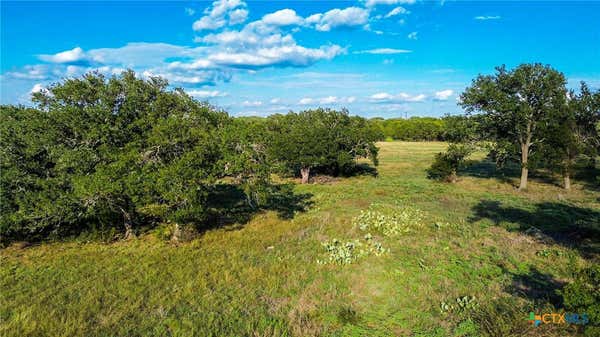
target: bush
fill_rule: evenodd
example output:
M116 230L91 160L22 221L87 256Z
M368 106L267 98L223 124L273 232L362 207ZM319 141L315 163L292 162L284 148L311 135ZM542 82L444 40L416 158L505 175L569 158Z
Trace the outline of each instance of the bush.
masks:
M471 154L473 150L471 146L462 144L451 144L446 152L436 154L434 162L427 171L429 178L439 180L450 182L457 182L457 172L464 164L465 159Z
M584 313L588 315L589 322L584 327L586 336L597 336L600 331L600 265L596 264L588 268L582 270L578 272L573 282L564 287L561 291L565 308L567 311L580 314Z

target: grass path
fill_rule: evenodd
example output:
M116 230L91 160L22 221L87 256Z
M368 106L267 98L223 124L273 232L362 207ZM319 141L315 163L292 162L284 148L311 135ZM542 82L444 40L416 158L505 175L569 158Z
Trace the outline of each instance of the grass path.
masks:
M296 193L311 193L312 208L287 220L279 218L275 212L261 213L242 226L210 230L200 238L176 247L148 235L132 241L108 244L71 242L44 244L24 249L11 247L0 251L0 335L7 336L357 336L478 336L479 321L470 319L466 311L440 312L440 304L468 296L483 306L506 297L526 307L552 303L552 286L568 281L575 268L597 260L598 242L569 227L575 222L600 229L600 193L575 185L574 191L566 194L557 186L533 181L528 192L520 193L506 180L471 172L455 185L441 184L427 180L425 172L435 153L445 149L445 143L419 143L393 142L381 144L379 177L359 176L328 183L297 186ZM373 205L417 208L425 214L418 227L405 234L389 238L374 232L375 237L389 252L381 256L369 255L347 265L318 264L317 260L327 258L321 242L335 238L345 241L361 238L365 234L352 225L352 219ZM553 236L542 242L525 233L525 229L532 225ZM581 242L576 245L566 244L572 235ZM523 336L537 333L523 330ZM557 336L572 333L560 331Z

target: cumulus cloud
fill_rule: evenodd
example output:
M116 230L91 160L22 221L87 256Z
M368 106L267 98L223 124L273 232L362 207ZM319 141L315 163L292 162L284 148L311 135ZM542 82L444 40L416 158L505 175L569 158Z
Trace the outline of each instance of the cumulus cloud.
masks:
M379 5L385 5L406 4L413 4L417 1L415 0L366 0L365 2L365 6L368 7L373 7Z
M393 9L384 16L386 18L388 18L402 14L408 14L411 12L407 10L403 7L399 6Z
M307 105L311 104L316 101L315 100L311 98L306 97L301 99L300 99L298 103L298 104L303 105Z
M109 75L118 74L127 69L132 69L143 77L160 76L168 80L172 85L184 87L196 98L219 97L215 91L195 89L230 81L236 73L249 73L259 69L273 67L306 67L322 60L329 60L347 52L345 48L331 43L312 47L300 45L293 37L301 26L327 32L336 28L367 26L370 10L358 7L338 8L304 18L288 8L269 13L258 20L236 27L247 20L248 12L246 3L241 0L216 0L207 7L193 24L193 29L201 33L195 38L196 46L175 45L166 43L131 43L115 48L99 48L87 50L78 47L53 54L37 55L43 64L30 65L2 73L2 79L30 81L27 90L36 83L59 80L64 77L75 77L93 70ZM382 49L371 53L398 53L402 51ZM183 8L188 15L197 15L197 11L191 8ZM324 103L334 98L325 98Z
M476 20L496 20L501 19L501 16L477 16L473 18Z
M453 90L447 89L448 90L444 90L436 92L435 91L434 98L436 100L442 101L446 100L454 94Z
M44 80L49 79L51 75L51 71L47 65L27 65L20 69L16 70L7 72L2 75L3 78L15 79L24 80Z
M266 15L262 17L262 22L269 25L281 26L298 25L303 23L303 18L297 15L295 11L291 9L283 9Z
M368 21L369 16L369 12L367 9L356 7L350 7L343 9L333 9L322 14L315 14L310 16L305 20L309 24L315 24L315 29L319 31L329 31L334 28L347 27L352 27L365 25Z
M396 95L393 95L386 92L381 92L372 95L369 97L371 101L376 103L395 102L421 102L426 99L426 95L422 94L411 95L403 92Z
M327 96L326 97L316 98L312 98L306 97L301 99L297 104L304 105L308 105L315 104L326 105L339 104L352 103L356 101L356 97L352 96L347 97Z
M239 24L245 22L248 16L248 10L240 8L229 12L229 24L234 25Z
M408 40L409 39L416 40L418 39L418 32L414 31L416 32L412 32L407 35Z
M45 90L44 86L40 83L37 83L31 88L30 93L31 94L36 93Z
M394 54L411 53L413 51L409 50L402 49L382 48L378 48L376 49L357 51L355 51L354 54L381 54L385 55Z
M281 99L279 98L274 98L270 100L269 103L272 104L276 104L280 103Z
M342 48L336 45L328 46L323 46L317 49L308 48L294 44L267 48L260 48L251 52L244 51L234 52L219 52L209 55L210 60L220 65L238 68L261 68L275 66L294 66L298 67L307 66L324 59L330 59L343 52Z
M247 100L241 103L243 104L240 104L244 107L255 107L262 106L263 104L263 102L258 100L256 101L251 101Z
M191 90L186 90L186 93L191 96L197 98L209 98L222 97L227 96L227 93L222 92L217 90L202 90L195 89Z
M39 55L39 59L46 62L60 64L85 64L89 62L88 57L81 47L75 47L74 49L61 52L54 54L47 54Z
M245 21L247 17L248 11L243 8L246 7L246 3L240 0L218 0L213 2L211 6L204 11L205 16L202 17L193 23L192 27L196 31L211 30L215 30L230 24L237 24Z

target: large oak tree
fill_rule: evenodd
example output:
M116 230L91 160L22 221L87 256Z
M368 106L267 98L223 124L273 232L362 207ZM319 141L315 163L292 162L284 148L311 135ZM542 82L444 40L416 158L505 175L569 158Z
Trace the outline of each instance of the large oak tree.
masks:
M496 73L492 75L479 75L465 91L461 96L461 105L470 113L479 112L484 114L484 121L492 137L498 141L506 141L514 144L518 147L521 167L520 190L527 189L528 174L531 154L536 151L544 140L545 130L548 126L556 122L556 112L563 107L567 93L565 86L566 82L564 75L547 65L536 64L523 64L511 70L507 70L505 66L496 67Z

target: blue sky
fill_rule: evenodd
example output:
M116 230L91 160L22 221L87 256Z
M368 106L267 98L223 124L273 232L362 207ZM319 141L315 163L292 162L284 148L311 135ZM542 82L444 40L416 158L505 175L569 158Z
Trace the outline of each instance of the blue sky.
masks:
M196 98L209 101L235 115L263 115L317 107L348 108L351 113L369 117L432 116L461 112L455 99L478 73L492 73L495 66L502 64L512 67L524 62L540 62L550 64L566 75L572 88L583 79L594 88L600 88L600 2L543 2L376 0L344 1L263 1L219 0L212 2L185 1L81 2L1 2L1 103L28 104L30 93L63 78L77 76L94 69L112 75L130 67L141 76L159 75L167 78L173 87L181 87Z

